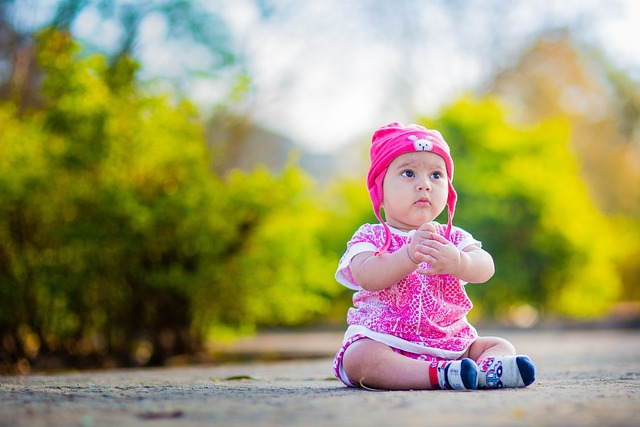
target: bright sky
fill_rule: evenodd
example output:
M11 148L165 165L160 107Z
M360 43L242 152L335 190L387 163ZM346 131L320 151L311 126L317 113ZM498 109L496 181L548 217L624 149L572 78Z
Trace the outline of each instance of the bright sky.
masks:
M430 44L401 47L375 36L365 28L367 21L353 14L348 2L337 0L307 3L303 9L294 9L285 25L262 26L252 2L234 0L225 11L247 53L252 72L257 107L254 114L265 126L288 136L312 151L323 152L335 150L352 141L369 137L375 128L390 121L411 121L417 114L431 114L463 92L482 82L494 69L492 64L449 42L446 36ZM603 49L617 65L632 74L640 81L640 3L634 0L610 1L575 0L559 2L524 2L521 9L510 14L508 22L500 25L501 34L512 42L500 40L505 60L517 56L544 22L560 26L570 24L580 26L582 39ZM406 25L433 26L440 35L463 30L459 22L451 23L434 8L419 8L415 11L426 13ZM402 75L406 80L399 91L388 87ZM461 25L487 29L471 19ZM471 49L478 48L478 44L491 42L490 37L470 44ZM501 1L482 3L497 7ZM597 18L588 21L588 13ZM409 34L421 34L416 29ZM472 31L470 37L479 37Z
M238 48L244 55L253 86L248 102L250 112L260 124L293 140L311 151L326 152L336 150L351 142L369 138L375 128L390 121L412 121L416 116L435 113L439 107L483 82L499 64L513 61L543 25L579 27L581 39L603 49L616 64L640 81L640 2L635 0L552 0L524 1L498 23L492 21L511 0L462 1L471 14L454 17L439 5L447 1L326 0L318 1L280 0L262 3L274 4L270 21L261 20L256 0L221 0L210 2L201 1L224 16L229 24ZM211 61L206 52L165 40L165 24L158 16L152 16L145 20L140 31L139 52L147 77L180 77L185 64L205 70ZM87 8L76 22L74 33L106 49L117 40L121 30L111 22L102 22L96 9ZM184 85L193 100L206 108L219 99L226 89L223 82L216 83L204 78L189 78ZM34 22L44 19L54 11L57 0L23 0L17 3L29 11L21 19Z

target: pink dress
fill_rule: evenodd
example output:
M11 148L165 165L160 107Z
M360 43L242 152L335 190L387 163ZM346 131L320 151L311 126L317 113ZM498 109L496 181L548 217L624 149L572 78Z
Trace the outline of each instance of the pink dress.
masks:
M340 261L336 276L337 281L347 287L357 291L353 297L354 306L348 310L347 321L349 325L343 343L347 342L357 336L367 337L384 343L397 350L418 355L425 355L424 360L459 358L477 338L477 331L466 319L467 314L473 306L465 291L464 282L450 275L425 276L414 272L388 288L378 291L368 291L361 288L353 279L349 266L350 260L356 255L363 252L374 252L384 242L384 227L380 224L363 224L347 244L347 250ZM461 250L473 244L480 245L468 232L453 226L450 240ZM410 241L411 234L392 228L390 253L397 251ZM438 234L444 234L445 227L438 224L437 229Z

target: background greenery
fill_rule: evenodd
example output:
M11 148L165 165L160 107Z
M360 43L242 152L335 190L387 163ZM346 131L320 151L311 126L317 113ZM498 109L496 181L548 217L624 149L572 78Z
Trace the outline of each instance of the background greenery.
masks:
M169 355L193 350L212 331L253 329L257 325L299 324L326 311L337 289L330 280L334 263L321 249L317 236L319 218L314 214L308 179L293 165L277 176L260 168L251 173L234 172L225 181L211 173L202 128L191 105L140 93L133 81L135 65L125 58L110 68L101 56L78 57L76 45L66 33L48 30L38 35L38 59L46 76L42 85L43 107L21 113L11 101L1 103L0 248L0 330L10 357L28 357L40 353L63 353L79 364L86 357L106 357L116 364L160 363Z
M139 65L124 48L111 56L83 51L63 24L42 29L34 37L35 85L22 85L14 78L2 84L0 106L0 371L26 372L31 365L45 366L52 361L77 367L161 364L174 355L199 351L207 339L222 339L262 327L342 324L352 294L334 281L333 274L346 242L361 223L375 220L364 184L364 171L356 179L341 178L321 187L302 170L294 155L278 173L259 166L248 172L233 169L227 174L217 170L225 157L208 147L206 122L192 103L144 86L137 78ZM488 284L467 287L475 304L471 320L508 322L529 327L542 319L602 317L621 302L639 301L638 272L640 225L636 210L637 194L620 188L635 181L615 170L617 163L602 149L576 152L576 135L586 135L585 125L562 113L521 117L503 97L493 95L466 96L442 108L437 115L415 118L418 123L441 131L451 146L456 166L455 184L459 197L455 223L473 233L494 256L498 272ZM236 96L246 89L245 75L230 86L229 105L212 115L228 119ZM598 170L601 178L589 183L589 158L610 166ZM625 84L628 101L639 89L631 81L617 76L618 88ZM624 125L604 134L610 142L624 133ZM637 122L637 115L624 122L611 115L611 123ZM363 159L370 142L362 141Z

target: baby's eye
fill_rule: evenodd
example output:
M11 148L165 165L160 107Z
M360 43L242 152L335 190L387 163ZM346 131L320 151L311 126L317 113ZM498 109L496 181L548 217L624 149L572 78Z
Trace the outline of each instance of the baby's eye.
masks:
M415 177L415 173L411 170L404 170L401 175L408 178L412 178Z
M443 174L440 172L433 172L431 175L432 178L435 179L439 179L443 178Z

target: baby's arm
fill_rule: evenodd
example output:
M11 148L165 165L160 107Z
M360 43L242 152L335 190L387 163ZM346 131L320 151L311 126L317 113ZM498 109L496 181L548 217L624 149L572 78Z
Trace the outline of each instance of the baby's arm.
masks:
M356 283L364 289L371 291L381 290L389 287L403 278L416 269L417 265L410 259L407 249L403 248L393 253L385 253L374 256L374 252L366 252L360 253L353 257L350 264L351 273Z
M479 245L475 244L469 246L461 250L457 248L449 241L436 233L432 233L430 239L423 240L416 247L415 260L422 261L431 264L431 268L418 270L418 273L429 275L438 274L449 274L461 280L471 283L483 283L490 279L493 275L495 271L494 263L491 255L482 249Z

